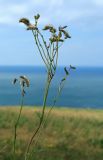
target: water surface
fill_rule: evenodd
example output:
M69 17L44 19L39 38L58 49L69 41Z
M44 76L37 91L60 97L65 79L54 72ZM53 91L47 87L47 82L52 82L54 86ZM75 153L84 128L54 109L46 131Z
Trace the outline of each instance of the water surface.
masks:
M69 76L63 91L56 105L59 106L79 107L86 108L103 108L103 68L101 67L77 67L77 69L76 70L71 72L70 76ZM30 88L27 89L27 92L25 98L25 105L34 105L41 106L42 104L44 91L44 87L46 79L46 73L45 68L41 67L30 67L12 66L14 67L1 66L0 69L0 105L2 106L19 105L20 103L20 90L19 85L12 85L12 81L16 76L16 78L20 76L21 75L26 75L30 80ZM59 67L57 71L57 73L53 81L51 86L47 104L52 105L54 97L56 96L58 86L60 81L64 75L64 71L63 67Z

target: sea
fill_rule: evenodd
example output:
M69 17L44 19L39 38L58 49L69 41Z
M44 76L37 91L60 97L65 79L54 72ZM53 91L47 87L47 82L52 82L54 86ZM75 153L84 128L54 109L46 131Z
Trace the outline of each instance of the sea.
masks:
M63 107L84 108L94 108L98 109L99 108L103 108L103 67L76 67L76 70L71 70L67 80L66 79L65 85L60 96L59 97L56 104L57 107ZM23 75L27 76L30 81L30 87L25 89L26 93L24 97L24 105L27 106L42 106L43 102L43 98L45 89L46 79L46 71L44 67L40 66L41 67L33 66L0 66L0 106L16 106L20 105L21 98L21 94L20 87L19 83L13 85L12 81L13 82L14 78L19 78L19 76ZM51 84L50 88L47 102L47 106L52 106L54 100L58 92L58 87L62 78L65 76L64 67L58 67L56 74Z

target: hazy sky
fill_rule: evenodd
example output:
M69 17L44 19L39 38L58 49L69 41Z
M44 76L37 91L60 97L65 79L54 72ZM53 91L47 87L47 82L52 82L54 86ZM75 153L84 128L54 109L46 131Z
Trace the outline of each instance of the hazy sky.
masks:
M0 0L0 65L41 65L43 64L41 59L34 44L32 33L30 31L26 31L25 26L18 22L20 18L25 17L30 18L31 21L33 21L33 16L39 12L41 16L39 25L42 29L44 25L49 23L55 25L56 27L62 25L68 25L68 30L72 38L67 41L62 48L59 54L59 65L67 65L71 64L75 66L87 65L90 66L103 66L103 0L14 0L16 1L10 0Z

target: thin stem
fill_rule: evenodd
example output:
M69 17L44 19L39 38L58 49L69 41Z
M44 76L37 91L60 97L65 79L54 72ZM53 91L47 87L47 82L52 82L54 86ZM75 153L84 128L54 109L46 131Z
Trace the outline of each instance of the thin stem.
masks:
M15 124L14 133L14 137L13 150L14 160L15 160L15 156L16 146L17 132L17 129L21 115L22 110L23 106L23 101L24 99L22 95L21 97L21 105L19 113L17 120Z
M60 96L61 93L64 87L67 77L66 75L65 80L63 84L57 94L54 100L53 104L48 113L45 120L43 125L45 125L46 122L51 112L57 101Z
M44 37L38 29L38 33L41 37L45 47L49 58L51 63L52 59L50 56L49 50L45 40ZM52 66L54 70L54 66L52 64Z
M67 73L64 78L65 78L65 81L61 82L60 83L59 85L57 94L54 100L53 104L48 113L44 122L44 126L46 122L50 114L50 113L55 105L57 101L60 96L61 93L63 89L65 84L68 77ZM69 73L71 69L72 68L69 68Z
M37 46L42 59L44 62L48 70L48 66L43 56L39 46L36 38L36 35L32 29L32 32L35 39L35 41Z
M56 52L57 50L56 59L56 67L57 67L58 55L58 41L56 44L56 49L57 47Z
M37 34L37 38L39 45L41 48L45 58L47 60L48 64L50 63L45 53L43 46L40 41L38 37L38 32Z
M53 67L54 71L56 67L54 59L55 58L54 53L54 44L53 42L53 47L51 51L51 54L53 62L54 68ZM52 43L51 46L52 48Z
M39 124L37 128L33 134L28 145L27 150L25 156L25 160L29 159L28 158L28 154L30 149L30 147L33 141L35 136L36 136L39 131L43 121L45 111L47 98L50 85L50 82L52 82L48 80L48 76L47 79L47 83L44 96L43 108L42 113Z
M41 37L43 42L49 56L49 52L49 51L45 40L43 36L38 29L38 33ZM51 57L49 57L49 58L50 58Z
M50 114L58 99L59 98L62 91L64 87L66 80L68 76L67 74L65 77L65 81L62 83L62 87L61 84L61 82L59 85L57 94L53 102L53 104L50 109L49 112L48 112L46 117L43 122L42 127L43 128L47 121ZM40 132L37 138L37 141L35 142L37 142L41 134L41 132ZM60 90L59 89L60 85L61 86ZM36 143L35 144L36 146Z

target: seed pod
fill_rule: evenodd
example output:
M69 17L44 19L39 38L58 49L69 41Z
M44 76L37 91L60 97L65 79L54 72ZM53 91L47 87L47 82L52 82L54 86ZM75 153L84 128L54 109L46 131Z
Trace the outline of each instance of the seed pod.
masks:
M30 21L26 18L22 18L18 21L21 23L23 23L27 26L31 25L30 24Z
M64 68L64 72L65 70L66 75L69 75L69 73L66 68L65 66Z

